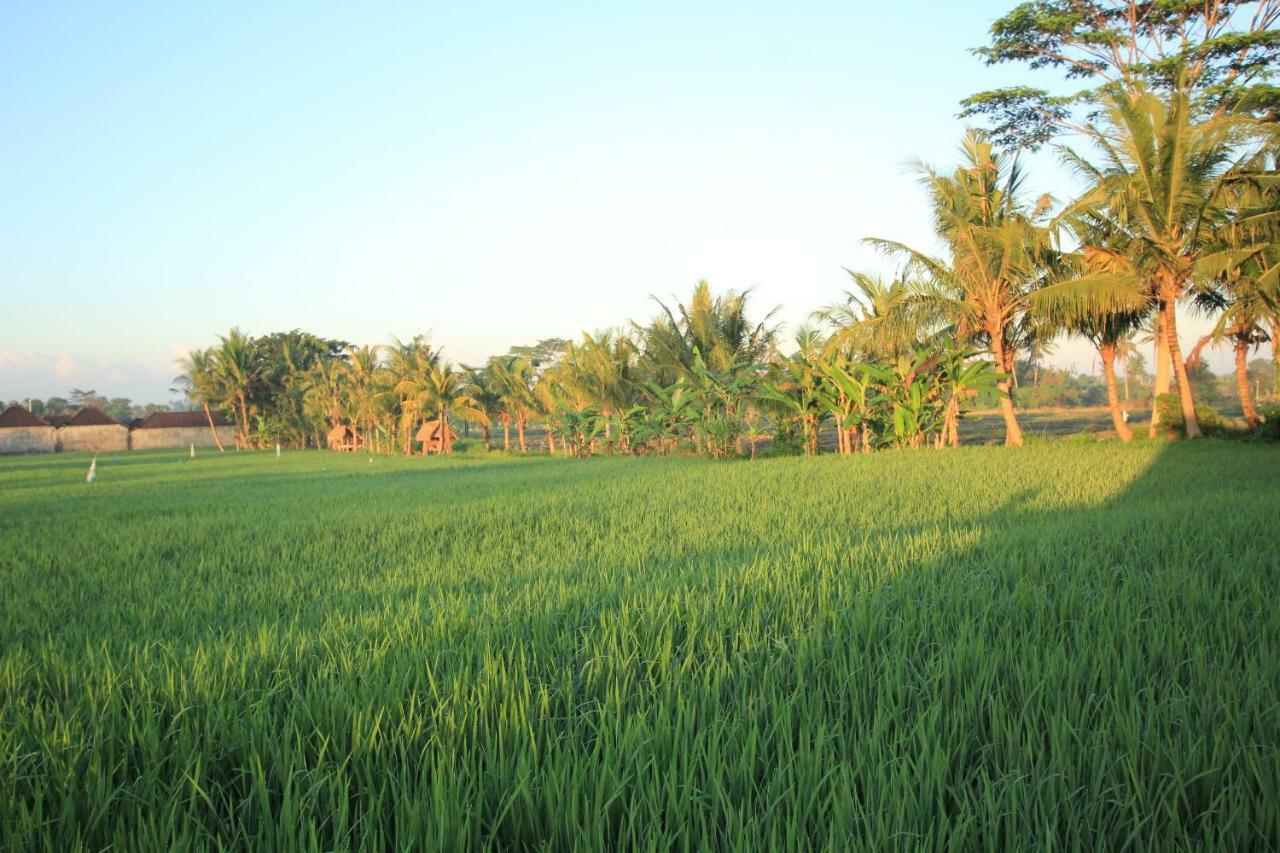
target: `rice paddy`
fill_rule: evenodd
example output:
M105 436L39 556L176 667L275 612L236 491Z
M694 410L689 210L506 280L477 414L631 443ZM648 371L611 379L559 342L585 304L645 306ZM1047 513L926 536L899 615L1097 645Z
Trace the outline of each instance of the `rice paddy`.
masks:
M1268 848L1280 840L1280 452L1271 447L1206 443L1064 444L713 463L697 459L393 458L317 453L139 454L99 459L96 482L84 483L85 457L0 459L0 845L8 849L541 849Z

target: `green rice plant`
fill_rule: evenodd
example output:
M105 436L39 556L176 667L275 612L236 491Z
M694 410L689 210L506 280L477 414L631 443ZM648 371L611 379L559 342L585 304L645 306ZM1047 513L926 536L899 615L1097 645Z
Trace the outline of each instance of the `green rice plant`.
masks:
M7 849L536 849L1269 848L1280 836L1280 572L1274 531L1280 515L1280 454L1273 445L1209 442L1067 444L720 462L678 457L392 457L318 453L134 454L99 459L96 482L84 482L87 456L0 458L0 845Z

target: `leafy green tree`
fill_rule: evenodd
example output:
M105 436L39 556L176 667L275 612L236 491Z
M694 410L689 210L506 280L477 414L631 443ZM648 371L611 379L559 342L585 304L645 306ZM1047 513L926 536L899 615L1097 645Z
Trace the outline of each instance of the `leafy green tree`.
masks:
M118 398L111 398L102 409L105 413L119 421L126 423L131 419L134 408L130 398L116 397Z
M1161 0L1027 0L991 24L989 44L974 52L989 65L1016 63L1035 69L1058 69L1071 85L1085 87L1057 93L1027 85L980 92L962 101L962 116L983 116L991 122L993 138L1006 147L1033 147L1043 144L1065 129L1080 126L1079 114L1111 100L1113 91L1134 99L1144 92L1183 89L1195 114L1247 113L1274 119L1280 106L1280 91L1269 83L1280 61L1280 5L1273 0Z
M108 398L99 394L94 390L82 390L77 388L72 390L69 395L71 406L77 410L82 408L91 407L101 410L105 410L109 403Z
M59 397L51 397L44 401L42 411L36 414L45 414L49 415L66 414L71 412L73 408L72 404L69 400Z
M537 340L536 344L513 346L509 349L507 355L514 358L524 358L528 360L536 371L542 371L554 365L563 357L570 342L563 338L554 337Z

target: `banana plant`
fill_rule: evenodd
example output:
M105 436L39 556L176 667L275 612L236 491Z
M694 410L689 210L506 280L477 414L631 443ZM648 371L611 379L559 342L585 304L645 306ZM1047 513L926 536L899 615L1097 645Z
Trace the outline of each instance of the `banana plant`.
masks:
M1008 377L996 369L995 362L979 358L979 351L965 349L949 336L938 339L935 343L941 373L940 384L944 400L943 424L937 438L937 447L959 446L958 425L964 401L988 394L1004 394L1000 384Z
M800 425L806 455L816 454L818 449L818 430L825 415L824 402L823 372L806 357L802 355L781 362L774 380L767 388L766 398L774 402L787 418Z
M591 454L597 441L604 431L607 420L598 410L590 407L578 408L562 403L557 410L552 427L568 451L574 456L586 456Z
M750 362L734 362L722 370L712 371L701 358L701 353L695 350L692 372L699 394L701 413L694 439L698 450L714 458L723 458L737 453L739 440L744 430L744 411L760 394L760 370Z
M874 374L865 369L866 365L856 362L847 362L848 370L836 360L832 359L819 362L818 367L826 380L820 388L820 402L836 423L839 434L838 446L841 453L853 453L855 436L861 445L863 452L870 452L870 425L873 420L871 405L874 396L875 380Z
M664 387L652 382L646 386L653 402L647 410L641 429L647 440L653 442L660 454L666 455L682 441L692 436L699 411L700 390L692 387L682 375L676 382Z
M930 347L918 347L909 355L900 356L888 366L865 366L881 387L874 402L887 408L887 424L891 431L891 436L883 436L892 446L900 448L917 448L923 446L928 436L941 428L942 414L941 392L937 386L938 376L938 354Z

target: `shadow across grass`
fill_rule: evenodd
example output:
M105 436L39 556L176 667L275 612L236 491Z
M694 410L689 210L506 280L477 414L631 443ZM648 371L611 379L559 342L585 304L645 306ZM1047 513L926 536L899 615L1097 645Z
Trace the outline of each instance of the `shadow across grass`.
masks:
M1280 677L1272 651L1280 646L1279 575L1271 527L1280 514L1280 451L1210 441L1159 446L1051 446L711 464L690 459L503 460L363 472L352 462L302 458L277 476L251 466L182 485L159 467L128 483L142 503L70 504L58 489L1 521L0 704L0 794L12 807L0 826L6 846L264 846L502 848L1257 848L1280 836ZM41 520L62 503L61 529Z

